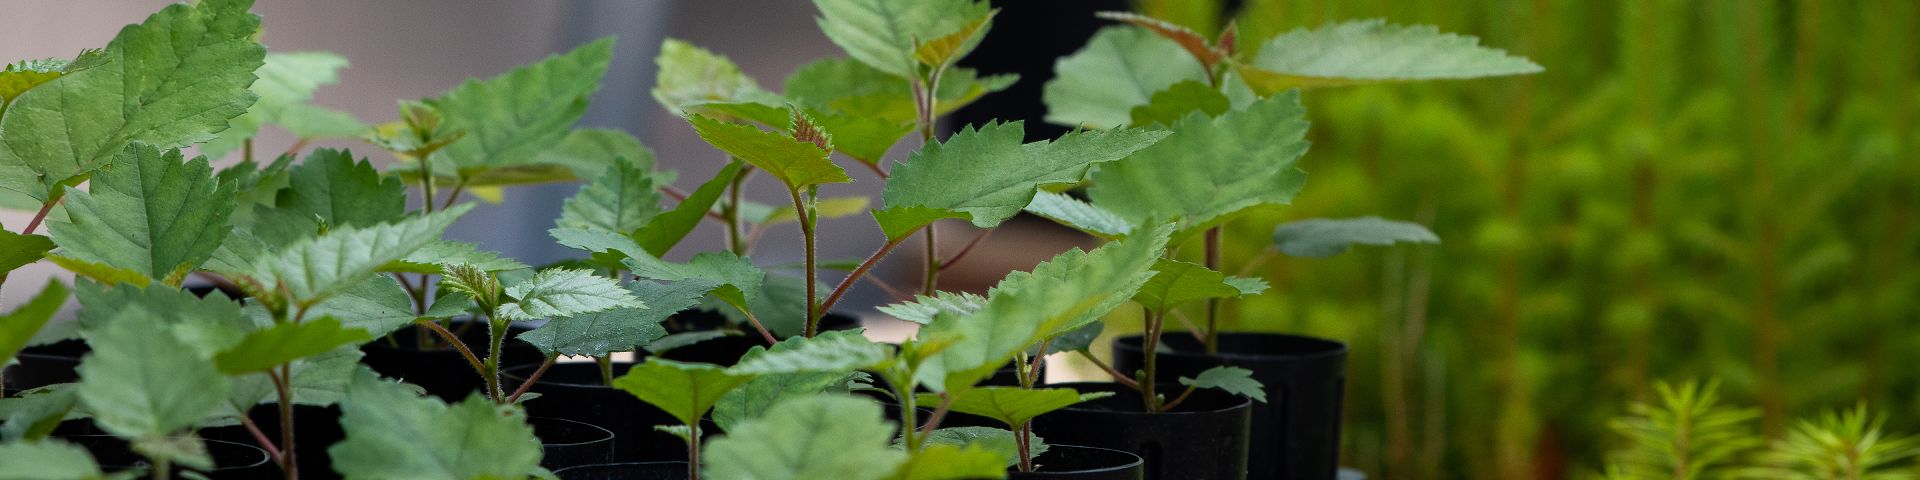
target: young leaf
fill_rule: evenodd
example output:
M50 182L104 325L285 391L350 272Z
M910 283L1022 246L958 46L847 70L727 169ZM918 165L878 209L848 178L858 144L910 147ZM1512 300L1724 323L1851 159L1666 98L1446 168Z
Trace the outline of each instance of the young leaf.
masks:
M1195 378L1179 377L1180 384L1197 388L1213 388L1222 390L1232 394L1244 396L1263 403L1267 401L1264 386L1259 381L1252 378L1252 372L1244 368L1225 366L1217 366L1203 371Z
M825 58L802 66L784 81L788 101L807 107L808 112L836 135L837 150L864 162L877 163L877 157L869 158L859 152L876 152L872 145L842 137L859 136L848 132L848 128L819 114L876 120L881 124L910 129L917 120L918 113L913 101L912 87L907 79L886 73L855 60L844 58ZM971 103L987 93L1004 90L1016 82L1019 76L1010 74L981 77L970 68L949 68L942 78L936 96L935 115L944 115ZM784 123L784 118L775 116L769 120L760 120L768 124ZM760 106L762 110L779 110ZM884 153L884 148L879 148L876 153Z
M1399 242L1432 244L1441 240L1425 227L1415 223L1386 220L1372 216L1346 219L1312 219L1290 222L1277 227L1272 239L1282 253L1297 257L1322 258L1344 253L1354 244L1389 246Z
M463 204L441 212L363 228L349 227L335 229L324 235L296 242L261 260L254 273L262 280L273 279L269 284L279 284L297 303L312 304L331 296L363 280L381 266L406 257L414 251L438 239L444 230L471 208L472 204Z
M0 480L87 480L103 478L103 473L89 452L81 446L59 440L44 440L32 442L12 442L0 443L0 464L9 465L4 471L0 471Z
M730 59L684 41L671 38L664 40L654 61L657 69L655 85L651 93L655 100L668 110L678 115L685 115L702 104L753 101L775 98L772 94L764 90L752 79L744 74Z
M477 394L451 406L431 397L422 397L396 382L384 380L363 367L354 374L340 421L347 436L327 449L336 471L348 479L420 478L425 479L526 478L538 468L542 454L541 443L525 420L525 414L518 406L498 405Z
M913 56L921 65L938 70L944 68L968 54L981 40L990 28L991 22L998 10L989 10L986 14L981 15L958 29L936 38L914 39L917 43L913 51Z
M555 318L540 327L516 336L521 340L530 343L546 354L603 356L613 352L635 351L668 334L659 324L670 316L695 305L714 286L697 281L683 281L665 284L642 280L631 283L628 288L644 307L623 307L591 314Z
M844 373L877 365L891 357L890 347L868 340L860 331L831 331L821 333L814 338L794 337L778 343L771 348L749 358L745 357L728 372L745 376L810 372L829 372Z
M1070 388L1048 388L1026 389L1015 387L993 386L983 386L951 394L953 411L981 416L998 420L1010 427L1016 427L1038 416L1099 397L1092 395L1083 395ZM931 394L920 394L922 401L932 401L936 405L939 401L939 396Z
M927 436L928 445L945 445L980 449L992 453L1001 460L1002 468L1011 466L1019 461L1019 453L1015 433L1006 429L987 427L951 427L937 429ZM1050 448L1041 437L1029 434L1030 452L1036 458Z
M471 80L426 103L444 116L447 128L464 133L463 137L446 146L441 152L458 165L462 176L497 167L532 163L544 151L562 141L568 134L572 126L585 112L590 95L598 89L612 54L613 38L606 38L579 47L565 54L550 57L487 80Z
M0 279L4 279L6 274L20 267L34 263L43 258L45 254L56 246L52 240L45 236L29 234L18 234L0 228Z
M494 272L528 269L530 267L518 261L504 257L495 252L479 250L475 244L456 241L441 240L428 243L400 260L394 261L380 267L380 272L439 273L445 264L457 264L470 265L483 271Z
M68 296L68 288L57 280L50 280L41 292L4 315L0 315L0 367L9 364L12 360L47 323L65 302Z
M937 291L934 296L916 295L913 301L903 302L877 307L880 312L890 315L897 319L924 325L930 323L941 313L949 313L957 315L969 315L986 307L987 297L967 292L959 292Z
M1176 240L1221 222L1252 207L1288 204L1304 183L1306 174L1295 166L1298 159L1307 149L1305 112L1295 92L1263 99L1243 110L1229 112L1215 119L1193 113L1174 125L1173 134L1158 143L1120 161L1107 164L1092 175L1093 186L1086 191L1093 203L1136 223L1173 216L1181 228Z
M1024 137L1023 122L988 124L977 129L969 127L940 143L929 145L914 153L907 162L896 165L883 193L883 204L887 210L909 207L923 207L966 214L975 226L985 228L995 226L1016 214L1030 204L1041 186L1078 183L1093 165L1120 159L1148 147L1166 136L1166 132L1143 130L1124 130L1071 133L1057 140L1021 144Z
M1544 71L1540 66L1524 58L1511 55L1501 50L1480 46L1474 37L1443 33L1434 27L1391 25L1380 19L1343 22L1311 30L1299 29L1270 38L1261 47L1250 68L1240 69L1255 90L1267 95L1287 89L1440 79L1460 79L1538 73Z
M1185 80L1153 94L1147 104L1136 106L1130 112L1132 126L1141 127L1157 125L1172 126L1192 112L1198 111L1209 117L1219 116L1227 111L1233 106L1228 97L1217 90L1201 82L1190 80Z
M854 58L874 68L898 77L910 78L917 74L919 64L914 55L917 44L963 31L989 13L988 3L971 0L814 0L820 12L817 22L826 36ZM951 56L957 58L966 52L957 48Z
M678 362L655 357L631 368L628 373L614 380L612 386L625 391L681 420L683 424L693 425L724 395L753 377L733 374L721 367L708 364Z
M1009 462L1006 454L978 444L957 445L931 442L919 451L910 456L907 462L901 465L889 479L896 480L964 480L986 478L997 478L1007 474L1007 468L1018 460Z
M71 191L65 202L68 220L47 222L54 241L62 246L62 256L129 270L155 280L168 279L177 286L177 275L196 268L209 257L232 228L227 219L232 211L231 190L217 183L204 156L186 162L178 149L165 152L144 144L133 144L114 159L112 164L94 176L90 192Z
M1112 212L1095 205L1074 198L1067 195L1043 190L1037 193L1033 200L1024 210L1028 212L1095 236L1112 239L1132 232L1133 225L1125 219Z
M78 367L81 380L77 395L102 429L119 436L134 438L167 435L185 429L219 407L230 386L229 380L217 370L212 360L178 337L167 325L167 320L139 306L128 306L102 328L88 332L87 339L94 349Z
M216 355L213 360L221 372L229 374L239 374L263 371L298 359L329 352L340 346L359 344L371 339L372 335L364 329L344 328L339 320L331 317L323 317L298 323L288 322L251 332L235 346Z
M328 229L348 226L365 227L398 220L406 214L407 190L398 178L382 175L364 159L356 161L350 151L318 149L306 157L305 161L289 170L288 188L279 191L273 208L256 207L251 233L269 247L286 245L300 239L318 235L323 224Z
M559 228L599 229L628 235L644 226L659 212L660 195L649 171L624 158L615 158L611 167L582 187L576 194L565 201L556 224Z
M880 406L867 400L841 396L822 395L796 398L774 405L758 418L738 425L723 437L710 441L703 459L706 476L719 480L790 478L795 479L882 480L908 457L904 452L889 447L895 428L883 418Z
M218 137L200 146L200 152L214 158L224 157L228 153L242 148L243 142L256 136L264 123L279 123L286 119L294 119L299 126L312 126L301 123L300 115L314 116L326 110L308 105L319 86L338 82L338 71L348 65L347 58L328 52L291 52L287 53L268 53L259 69L254 73L259 77L248 89L259 98L245 114L231 119L229 128L220 132ZM359 121L344 113L328 112L335 115L345 115L345 120L358 125ZM348 132L349 136L364 130L364 126ZM297 131L295 136L308 137Z
M43 201L50 199L56 188L101 167L135 141L163 149L182 147L212 138L212 133L228 128L228 120L244 113L257 97L247 90L263 62L264 48L256 41L260 20L249 12L250 0L205 0L171 5L148 17L145 22L124 28L103 50L80 57L58 78L39 85L11 100L5 116L0 118L0 131L8 132L0 141L0 188L18 191Z
M818 143L797 138L798 130L794 135L762 130L752 126L721 121L695 114L686 117L699 135L710 144L727 153L767 172L794 190L818 184L851 182L844 170L832 163L829 157L831 150L830 143ZM808 120L796 113L794 119L794 125L800 125Z
M647 307L612 279L595 275L591 271L572 269L549 269L541 271L529 280L507 287L505 293L518 301L501 305L496 313L502 318L512 320L528 320L565 317L594 313L616 308L642 308Z
M1164 310L1195 301L1218 298L1233 298L1246 295L1238 285L1228 282L1229 277L1198 264L1162 258L1153 266L1154 274L1134 295L1133 300L1152 310ZM1260 284L1258 290L1264 290L1264 284ZM1248 289L1255 286L1248 284Z
M28 90L57 78L63 74L69 62L63 59L50 59L25 60L0 67L0 114L4 113L7 106L16 98Z
M701 185L684 200L672 209L656 216L637 232L633 232L633 240L642 246L647 253L656 256L663 256L688 235L701 221L744 166L741 162L730 162L711 179Z
M1048 110L1046 120L1057 124L1095 128L1118 128L1132 123L1131 111L1136 107L1149 104L1152 95L1182 81L1205 81L1207 76L1200 62L1174 42L1141 28L1129 26L1111 26L1099 30L1082 49L1057 61L1054 68L1056 76L1043 86L1043 98Z

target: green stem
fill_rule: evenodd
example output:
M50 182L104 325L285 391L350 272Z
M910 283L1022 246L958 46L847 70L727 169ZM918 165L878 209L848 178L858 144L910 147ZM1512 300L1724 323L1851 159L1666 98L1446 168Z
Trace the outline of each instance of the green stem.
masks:
M687 441L688 446L689 480L700 480L700 440L701 434L698 422L692 422L687 424L689 431L689 435Z
M1149 309L1146 318L1146 330L1144 338L1144 375L1139 383L1139 387L1143 394L1144 401L1147 412L1158 412L1160 405L1156 392L1157 372L1157 351L1164 319L1164 311Z
M610 356L606 355L593 357L598 365L601 377L603 381L603 385L611 386L613 380L612 371L612 360Z
M435 211L434 204L436 198L433 189L433 175L430 163L427 155L415 153L418 160L421 177L422 194L422 205L425 212L430 214Z
M1205 321L1206 327L1203 338L1204 350L1206 354L1211 355L1217 353L1218 334L1218 315L1221 304L1221 298L1208 298L1206 305ZM1222 247L1220 226L1215 226L1205 231L1204 244L1204 259L1206 268L1217 271L1219 267Z
M804 242L804 278L806 294L806 321L804 333L806 337L811 338L817 334L820 315L816 289L817 285L816 241L814 228L810 215L812 211L808 202L804 201L799 191L790 187L789 192L794 205Z
M499 379L499 363L505 336L510 322L491 318L488 323L490 340L488 354L485 360L483 375L486 381L488 392L496 403L503 402L505 398Z
M744 168L732 179L728 188L728 199L725 209L725 222L727 226L727 239L730 251L738 255L745 255L746 246L741 229L741 204L744 185L751 170ZM730 158L729 162L736 161Z
M913 92L923 146L931 144L935 141L934 126L937 103L937 90L941 74L940 70L936 69L913 83ZM937 244L937 226L931 223L925 227L924 275L922 289L922 294L932 296L936 291L941 267Z
M281 427L281 464L285 480L298 480L298 474L296 448L294 434L294 416L290 380L290 365L282 365L278 374L269 372L275 386Z
M910 386L905 387L895 386L896 398L901 406L902 430L902 435L909 454L919 451L922 439L918 434L917 425L917 412L916 399ZM909 381L906 385L912 385Z

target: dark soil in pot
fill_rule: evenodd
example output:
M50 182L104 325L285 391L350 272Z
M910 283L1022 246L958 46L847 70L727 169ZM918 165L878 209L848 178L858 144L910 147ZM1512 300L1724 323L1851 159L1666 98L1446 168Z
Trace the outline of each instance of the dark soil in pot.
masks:
M1283 334L1227 333L1219 337L1219 354L1207 356L1200 342L1190 336L1168 335L1162 340L1172 351L1161 351L1157 361L1160 378L1169 379L1195 375L1214 366L1229 365L1251 369L1253 378L1265 385L1269 403L1254 403L1249 478L1262 480L1273 479L1335 480L1338 467L1347 345L1333 340ZM1123 372L1134 372L1142 366L1142 337L1130 336L1114 340L1115 368Z
M529 416L554 418L591 423L614 434L612 460L595 463L662 460L684 460L687 456L685 443L677 437L652 429L657 425L672 425L681 423L671 416L624 391L605 385L597 364L589 362L555 363L529 390L541 396L523 402ZM523 365L505 369L503 376L507 384L519 385L538 365ZM614 362L612 370L614 379L624 374L633 364L625 362Z
M300 478L307 480L324 480L341 478L332 468L331 458L326 452L330 446L344 439L344 430L340 423L341 409L337 406L327 406L295 405L294 410L294 431L296 436L294 446ZM262 404L250 410L249 417L269 439L277 444L281 442L280 418L277 404ZM198 432L203 438L257 446L257 440L240 425L205 428Z
M1068 383L1053 386L1074 388L1082 392L1115 392L1114 396L1090 401L1041 416L1034 421L1034 433L1050 443L1117 449L1139 455L1145 461L1144 478L1148 480L1230 480L1246 478L1248 431L1252 400L1211 389L1199 390L1171 412L1145 413L1140 394L1117 383ZM1159 389L1171 398L1178 395L1184 387L1164 385Z
M1110 449L1069 445L1049 445L1048 451L1034 459L1035 471L1031 472L1009 471L1009 479L1104 480L1141 480L1144 475L1144 462L1139 456L1123 451Z
M732 335L710 339L671 350L657 356L672 360L715 364L725 366L732 366L753 346L767 346L766 340L748 326L749 331L741 335ZM717 312L705 310L691 310L676 314L663 324L670 333L720 329L728 324L727 318ZM823 331L848 330L861 327L859 320L853 316L829 312L821 320L819 328Z
M273 464L265 451L252 445L218 440L204 440L207 452L216 465L214 469L202 472L208 478L217 480L226 479L247 479L276 478L279 474L278 467ZM59 439L82 446L93 456L103 470L110 473L137 468L147 468L151 465L146 458L134 452L127 441L110 435L100 434L60 435ZM182 473L190 470L175 465L170 470L173 478L183 478Z
M604 464L614 461L615 434L607 429L582 421L548 417L528 417L528 422L543 445L542 466L551 469L583 465Z
M562 480L684 480L690 478L688 461L663 461L659 462L619 463L576 466L555 470L555 475Z
M77 339L24 348L16 357L18 363L4 368L4 388L13 391L22 391L54 384L77 382L78 378L76 369L82 359L91 349L82 341Z
M459 351L443 344L439 336L414 325L399 329L385 338L375 340L361 347L365 355L361 361L383 376L397 379L420 386L428 393L448 401L458 401L485 387L484 381ZM545 359L535 347L513 338L530 328L515 325L511 327L502 350L501 367L540 363ZM447 326L479 357L484 360L488 343L487 325L461 320ZM419 348L420 335L426 335L437 348L423 350Z

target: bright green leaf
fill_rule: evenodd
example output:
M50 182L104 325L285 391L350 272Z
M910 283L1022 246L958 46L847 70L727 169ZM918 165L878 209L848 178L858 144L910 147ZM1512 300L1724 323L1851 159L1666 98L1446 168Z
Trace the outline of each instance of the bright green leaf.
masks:
M991 27L992 19L998 10L989 10L986 14L978 16L956 30L950 31L941 36L932 38L916 38L913 56L921 65L935 69L943 69L970 53L984 37Z
M999 386L983 386L951 394L953 411L996 419L1012 428L1023 424L1027 421L1044 414L1074 405L1090 398L1084 397L1078 392L1070 388L1043 388L1029 389ZM923 403L936 404L940 401L936 394L920 394Z
M1388 246L1398 243L1415 243L1428 244L1439 243L1440 239L1425 227L1416 223L1386 220L1376 217L1361 217L1345 219L1312 219L1289 222L1276 228L1273 239L1281 252L1297 257L1322 258L1344 253L1354 244Z
M1145 29L1131 26L1111 26L1102 29L1080 50L1057 61L1054 68L1056 76L1043 87L1043 99L1048 108L1047 121L1063 125L1096 128L1116 128L1132 123L1132 109L1150 103L1152 95L1183 81L1205 81L1207 76L1199 62L1174 42Z
M524 479L537 470L542 454L541 443L527 423L524 412L517 406L496 404L477 394L451 406L431 397L420 397L402 384L382 379L363 367L354 376L340 422L345 431L345 439L327 448L335 469L347 479L418 479L461 480L481 478Z
M819 199L814 206L814 215L816 219L830 219L846 217L867 211L870 200L867 196L849 196L847 197L833 197ZM784 206L773 210L757 222L763 226L797 222L798 215L792 206Z
M18 234L0 228L0 279L5 279L5 274L26 265L34 263L43 258L45 254L56 246L52 240L45 236L29 234Z
M884 420L880 406L870 401L846 396L820 395L795 398L773 405L758 418L739 424L724 437L710 441L703 457L705 477L717 480L788 479L876 480L885 478L908 457L905 452L888 447L895 431L893 425Z
M220 371L230 374L240 374L267 370L295 360L327 352L344 345L354 345L371 339L372 335L366 330L343 327L339 320L331 317L323 317L298 323L285 323L251 332L237 345L216 355L213 359Z
M646 252L655 256L663 256L688 235L702 220L744 166L741 162L731 162L717 173L715 177L702 184L683 201L672 209L656 216L643 228L633 234L634 240L644 247Z
M549 269L538 272L532 279L506 287L505 293L517 301L501 305L496 313L503 319L516 320L528 320L565 317L594 313L617 308L642 308L647 307L613 279L596 275L585 269Z
M1130 222L1116 214L1103 208L1067 195L1043 190L1037 193L1032 202L1024 210L1083 232L1104 238L1112 238L1126 235L1132 231L1133 226Z
M989 427L951 427L937 429L929 434L926 439L929 445L945 445L976 448L994 453L996 457L1002 459L1002 467L1009 467L1018 462L1019 451L1014 432L1006 429ZM1036 457L1050 448L1040 436L1029 434L1030 454Z
M214 158L220 158L233 151L241 149L243 142L256 136L264 123L274 123L291 109L306 106L298 115L309 115L319 108L308 105L317 89L323 85L336 83L339 77L338 72L349 64L346 58L329 52L276 52L265 55L263 63L255 73L259 78L248 88L259 98L245 114L231 119L229 128L220 132L218 137L200 146L200 152Z
M693 425L724 395L753 377L729 373L725 368L708 364L678 362L655 357L633 367L624 375L614 380L612 386L625 391L679 419L684 424Z
M654 60L657 70L652 96L666 109L678 115L685 115L702 104L755 101L773 98L772 94L764 90L752 79L744 74L730 59L684 41L670 38L662 42L659 55Z
M1250 65L1258 70L1242 69L1251 85L1265 95L1287 89L1440 79L1458 79L1538 73L1544 71L1539 65L1501 50L1480 46L1477 38L1440 32L1436 27L1422 25L1406 26L1388 24L1379 18L1338 23L1311 30L1299 29L1273 37L1264 43Z
M654 153L639 142L633 135L621 130L602 128L580 128L572 131L558 144L540 154L536 160L540 164L564 166L570 169L580 178L596 178L607 168L613 165L616 159L624 158L636 168L650 171L654 166Z
M1135 223L1171 217L1181 226L1176 240L1224 221L1253 207L1288 204L1305 183L1305 173L1295 165L1309 145L1304 138L1308 125L1297 92L1266 98L1244 109L1213 118L1193 113L1173 126L1173 135L1121 161L1106 164L1091 176L1093 184L1087 192L1093 203Z
M615 160L602 174L580 188L576 194L565 201L556 224L559 228L599 229L623 234L627 234L647 225L659 211L660 195L649 171L622 157Z
M141 273L100 263L91 262L51 253L45 256L46 260L80 277L107 284L125 283L131 285L144 286L153 282L147 276Z
M77 384L70 383L32 389L0 398L0 423L0 438L9 441L36 441L46 438L73 412L78 402L75 388Z
M201 297L182 289L158 285L147 286L117 285L82 281L75 284L75 296L80 306L75 319L82 330L91 331L106 329L125 310L137 308L152 313L177 337L203 356L211 356L239 342L256 325L243 312L239 305L218 292Z
M212 170L203 156L186 162L178 150L163 152L144 144L133 144L93 177L90 192L70 191L65 201L68 220L47 222L55 242L61 245L63 256L133 271L154 280L166 279L197 267L209 257L232 228L227 220L233 208L230 189L219 184L212 176Z
M738 424L757 417L773 405L794 398L817 395L830 389L844 384L849 378L848 372L800 372L758 376L723 396L714 406L711 418L724 431L732 431ZM762 347L756 347L741 358L744 362L765 351Z
M959 32L989 13L988 3L971 0L814 0L820 12L817 22L826 36L854 58L874 68L898 77L910 78L916 74L919 63L913 56L917 44ZM954 57L964 55L965 51L956 51Z
M834 372L843 373L872 367L890 358L891 351L889 347L869 340L858 330L822 332L813 338L795 337L780 342L764 352L742 360L727 371L742 375L757 375L811 372Z
M873 211L872 214L883 233L890 241L899 241L928 225L943 219L969 219L968 214L951 210L921 206L906 206L904 207L892 207Z
M612 352L636 351L667 334L661 323L670 316L695 305L714 286L696 281L683 281L666 284L641 280L631 283L628 287L644 307L622 307L591 314L555 318L538 328L519 334L517 338L533 345L546 354L604 356Z
M1220 298L1233 298L1243 295L1241 289L1227 282L1227 276L1198 264L1162 258L1153 266L1154 274L1135 294L1133 300L1152 310L1165 310L1195 301Z
M695 114L687 117L699 135L710 144L727 153L767 172L784 183L792 190L818 184L851 182L844 170L829 160L830 148L781 132L761 130L753 126L720 121ZM804 117L796 117L796 123Z
M549 148L559 144L569 133L573 125L585 112L589 98L598 88L612 56L613 39L605 38L579 47L565 54L552 56L487 80L471 80L427 102L444 116L447 128L464 133L463 137L446 146L440 153L458 165L463 176L495 167L531 163Z
M1130 112L1131 120L1130 125L1139 127L1156 125L1171 126L1183 119L1191 112L1198 111L1210 117L1221 115L1230 109L1231 105L1227 96L1199 81L1184 80L1165 89L1154 93L1147 104L1134 107Z
M948 313L958 315L968 315L985 308L987 303L986 297L968 292L959 292L937 291L934 296L916 295L914 300L877 307L880 312L890 315L897 319L924 325L930 323L941 313Z
M1000 478L1006 475L1009 465L1018 461L1009 462L1009 456L979 444L956 445L931 442L910 456L907 462L901 465L890 478L896 480L968 480L986 478Z
M456 241L441 240L428 243L402 259L383 265L379 270L383 272L440 273L444 264L459 264L470 265L483 271L492 272L527 269L527 265L513 259L504 257L495 252L479 250L475 244Z
M65 302L68 296L68 288L57 280L50 280L38 294L0 317L0 366L7 365L47 323Z
M50 59L28 60L17 62L0 67L0 114L4 113L11 101L32 88L60 77L70 62L63 59Z
M405 258L414 251L438 239L442 232L471 208L472 204L463 204L447 210L395 222L366 227L348 227L332 230L328 234L298 241L263 259L257 264L256 273L262 280L272 279L298 302L310 304L322 300L363 280L385 264Z
M983 228L993 227L1013 216L1030 204L1042 186L1079 183L1093 165L1118 160L1149 146L1166 136L1165 132L1135 129L1071 133L1057 140L1023 144L1024 131L1022 122L988 124L977 129L967 128L940 143L929 145L918 151L906 162L896 165L883 193L883 204L889 210L904 207L925 207L967 214L975 226Z
M1216 388L1237 395L1245 396L1264 403L1267 401L1263 385L1259 381L1252 378L1252 372L1244 368L1225 366L1217 366L1203 371L1195 378L1179 377L1180 384L1199 388Z
M388 275L371 275L312 307L307 314L308 318L332 317L339 320L345 328L365 330L375 336L382 336L413 322L417 317L412 299L396 280Z
M168 328L167 320L139 306L128 306L102 328L87 333L87 339L93 350L78 367L81 380L78 392L80 399L97 424L110 433L124 437L142 437L172 434L188 427L220 406L230 386L228 379L221 374L209 357L199 352Z

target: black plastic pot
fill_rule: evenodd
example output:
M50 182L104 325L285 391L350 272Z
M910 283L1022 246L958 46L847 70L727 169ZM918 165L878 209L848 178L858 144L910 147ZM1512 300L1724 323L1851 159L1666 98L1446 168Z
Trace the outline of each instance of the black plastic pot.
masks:
M1110 449L1069 445L1050 445L1047 452L1034 459L1035 471L1031 472L1009 471L1009 479L1105 480L1141 480L1144 476L1144 462L1139 456L1123 451Z
M657 462L618 463L575 466L556 470L554 475L563 480L684 480L690 478L688 461L661 461Z
M78 382L77 368L82 358L91 350L82 340L66 340L50 344L25 348L16 356L18 364L6 366L4 372L4 388L11 391L22 391L60 383Z
M1248 433L1252 400L1214 390L1198 390L1172 412L1144 413L1140 394L1121 385L1110 383L1067 383L1052 386L1069 387L1084 392L1114 392L1113 396L1095 400L1043 415L1034 420L1034 433L1052 443L1115 449L1135 454L1144 459L1144 478L1148 480L1233 480L1246 478L1248 455ZM1176 396L1184 387L1163 384L1159 391Z
M408 326L394 332L387 338L377 339L363 346L364 356L361 362L383 376L397 379L420 386L428 393L447 401L460 401L473 392L484 388L485 382L460 352L450 347L425 350L417 348L420 334L429 335L435 345L443 343L439 337L416 326ZM530 328L512 326L502 349L502 367L543 362L544 356L531 345L513 338ZM479 357L484 361L489 340L486 325L457 321L448 327Z
M1338 468L1347 346L1341 342L1311 337L1280 334L1228 333L1220 335L1218 355L1204 355L1201 343L1189 336L1167 335L1162 343L1171 349L1160 352L1157 362L1158 375L1163 379L1191 376L1221 364L1251 369L1253 377L1265 386L1269 402L1254 404L1249 478L1262 480L1273 479L1335 480ZM1130 336L1114 340L1115 368L1123 372L1134 372L1143 365L1142 337Z
M295 405L294 412L295 452L300 478L308 480L324 480L341 478L332 468L331 459L327 452L329 447L345 438L344 430L340 423L341 411L338 406L327 406ZM249 417L275 445L281 444L280 419L277 405L265 404L250 409ZM233 425L201 429L199 433L203 438L257 446L257 442L243 426Z
M732 366L753 346L767 346L765 339L754 332L744 335L732 335L710 339L671 350L657 356L672 360L715 364L725 366ZM705 310L691 310L675 314L665 325L670 333L676 333L723 328L727 319L719 313ZM847 330L860 327L857 317L829 312L821 320L819 327L822 331Z
M212 458L216 465L214 469L202 472L209 479L248 479L273 478L279 474L277 467L272 464L265 451L252 445L218 440L204 440L208 455ZM110 473L137 468L149 468L150 464L146 458L134 452L128 442L115 436L100 434L60 435L60 439L83 447L93 456L103 470ZM181 472L189 471L176 465L169 469L173 478L182 478Z
M528 422L542 443L543 449L542 466L551 469L583 465L604 464L614 461L614 447L616 443L616 435L607 429L582 421L548 417L528 417Z
M529 416L563 419L590 423L611 432L614 436L611 460L594 463L670 460L684 460L687 456L685 443L673 435L653 430L655 425L675 425L681 423L670 415L626 392L604 385L597 363L568 362L554 364L529 390L541 396L525 401L524 406ZM505 369L503 376L508 384L519 385L538 365L523 365ZM633 364L625 362L614 362L612 372L615 379L625 373Z

